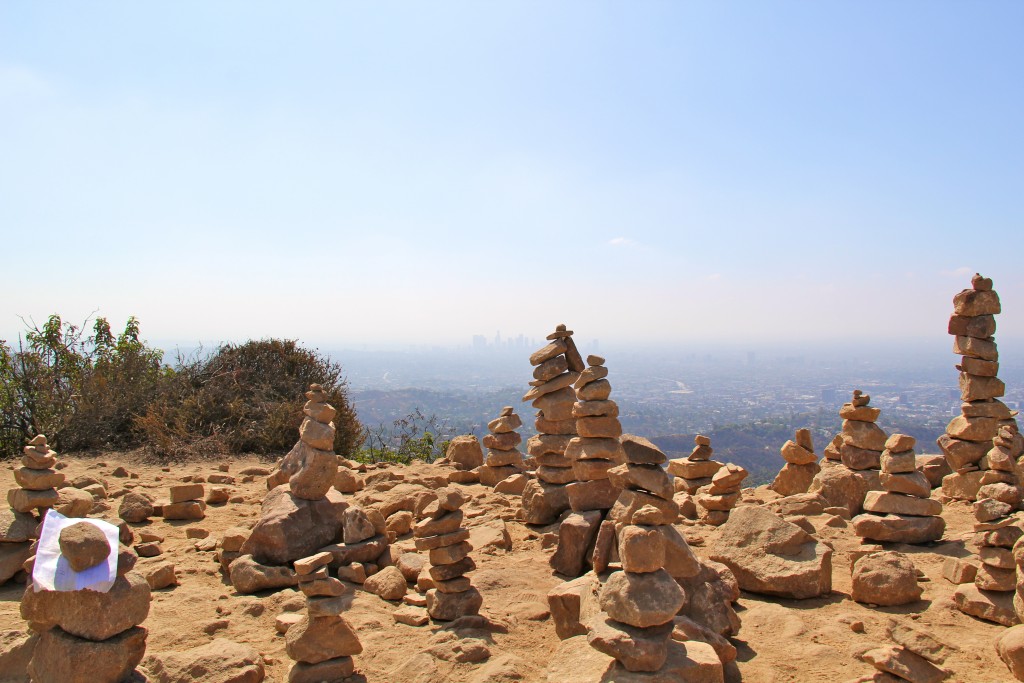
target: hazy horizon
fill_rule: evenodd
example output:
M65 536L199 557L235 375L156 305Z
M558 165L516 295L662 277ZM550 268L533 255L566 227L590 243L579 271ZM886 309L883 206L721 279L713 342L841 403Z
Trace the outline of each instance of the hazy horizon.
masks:
M135 314L149 340L241 340L266 337L296 338L312 345L453 345L500 331L537 338L564 321L586 339L627 346L737 340L748 345L943 338L953 297L977 270L993 278L1004 303L997 340L1024 340L1024 273L1019 264L1024 222L1024 154L1021 28L1024 3L613 3L605 2L372 4L312 2L294 6L232 2L163 5L10 1L0 5L0 224L7 258L0 269L0 338L15 339L26 316L40 323L53 312L77 324L94 310L118 327Z

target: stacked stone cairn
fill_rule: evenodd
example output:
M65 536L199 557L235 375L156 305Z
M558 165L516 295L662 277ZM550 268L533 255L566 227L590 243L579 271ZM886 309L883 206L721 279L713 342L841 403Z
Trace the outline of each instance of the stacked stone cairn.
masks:
M689 457L670 460L667 467L668 473L675 477L674 484L675 491L692 495L696 494L701 487L710 485L713 477L725 464L711 459L713 451L709 437L699 434L694 437L695 446Z
M611 573L601 589L599 599L601 610L585 624L589 645L616 659L615 669L631 672L658 672L667 665L675 616L686 603L686 594L665 568L667 544L663 528L671 525L672 519L661 506L643 505L631 513L627 522L619 529L617 549L622 569Z
M481 484L492 487L509 477L521 473L524 468L522 455L518 449L522 437L514 430L522 426L521 418L514 413L513 407L505 406L498 417L488 423L489 434L483 438L483 446L487 448L483 466L479 470L479 480Z
M435 620L451 621L463 616L477 615L482 604L482 596L465 574L477 568L469 554L473 547L469 542L469 531L461 526L465 515L461 509L469 498L456 488L446 487L437 490L437 500L426 506L420 519L413 528L416 550L428 552L429 566L428 572L433 586L426 593L426 605L428 614Z
M8 491L7 499L11 509L0 510L0 586L16 575L24 563L32 554L33 541L37 538L40 519L34 512L39 509L42 513L58 504L58 493L56 489L64 483L65 475L55 470L56 453L48 448L45 435L37 435L24 448L21 468L15 470L15 479L20 487Z
M302 408L305 416L299 430L300 438L291 451L286 455L282 464L282 470L288 469L289 477L288 482L293 496L307 500L318 500L324 497L335 481L339 461L333 449L336 430L333 420L337 410L327 402L328 396L320 384L312 384L305 394L307 401Z
M954 602L961 611L980 618L1010 626L1018 622L1016 590L1018 590L1015 555L1019 555L1014 545L1021 536L1020 519L1016 512L1021 504L1022 494L1017 475L1012 469L1017 458L1024 453L1024 440L1012 424L1000 427L993 441L993 446L979 464L985 467L980 470L990 481L980 485L972 508L975 517L974 532L974 544L978 548L979 560L973 582L959 585L953 596Z
M37 589L34 582L30 582L20 604L21 615L40 636L27 670L32 681L59 681L63 683L119 683L127 679L144 656L148 630L140 626L149 614L151 589L145 577L132 570L138 557L126 546L120 545L117 558L117 577L107 593L87 589L60 591ZM63 528L59 537L60 553L73 570L79 572L106 562L112 550L103 531L92 523L83 521Z
M741 466L728 462L713 475L710 485L701 488L695 497L699 514L699 521L714 526L720 526L728 520L729 512L738 504L741 494L742 481L748 476L748 472Z
M586 368L572 338L573 332L561 324L546 338L551 342L530 357L530 364L535 366L531 388L523 397L523 401L530 401L538 411L535 424L538 434L528 440L527 451L537 462L536 479L526 483L523 493L523 506L524 522L531 524L549 524L555 521L562 512L570 507L566 485L574 481L573 463L565 454L571 439L577 435L573 410L577 397L572 385ZM590 392L597 394L602 386L599 380Z
M881 470L880 481L884 491L868 491L862 506L866 512L853 518L854 532L862 538L878 541L918 544L940 540L945 529L945 520L941 517L942 503L930 498L931 486L928 480L917 468L914 450L915 438L902 434L894 434L885 441L885 449L880 457Z
M169 492L169 502L163 502L158 506L161 516L167 520L199 520L204 518L206 506L205 499L205 487L200 483L186 483L171 486Z
M793 495L807 492L814 477L820 470L814 450L810 431L806 429L797 429L793 440L787 440L781 449L781 455L785 461L785 464L769 488L783 496Z
M17 513L30 513L38 509L44 511L55 506L58 501L57 488L64 484L65 475L53 469L56 462L56 453L50 450L45 436L40 434L32 438L23 450L22 467L15 471L15 480L19 487L8 491L7 499L11 508Z
M875 424L881 411L869 405L870 397L859 390L854 390L851 401L843 405L839 413L843 420L841 432L843 443L839 450L842 463L851 470L879 470L882 452L885 448L886 438L884 431Z
M992 281L977 274L972 279L972 288L962 291L953 298L954 312L949 322L948 332L955 337L953 351L963 357L957 368L960 372L961 414L953 419L937 442L954 472L943 479L943 493L952 499L975 500L984 473L981 462L991 448L1000 426L1010 425L1016 428L1015 414L999 398L1005 394L1005 384L996 376L999 368L997 346L993 336L996 329L995 315L1001 312L999 296L992 288Z
M294 566L300 591L306 596L306 613L287 629L285 638L287 655L296 662L290 670L288 678L289 683L312 683L340 681L354 673L353 656L362 653L362 647L357 635L342 613L346 603L342 597L345 587L341 580L328 576L328 567L334 556L329 552L319 552L314 555L296 560Z

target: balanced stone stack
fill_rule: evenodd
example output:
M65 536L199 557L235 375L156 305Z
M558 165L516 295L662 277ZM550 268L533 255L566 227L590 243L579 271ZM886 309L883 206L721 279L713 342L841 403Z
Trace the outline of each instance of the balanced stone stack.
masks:
M694 439L695 446L691 453L688 457L669 460L667 472L675 477L674 484L675 491L694 495L701 487L710 485L713 477L725 464L712 459L713 451L709 437L697 434Z
M823 452L824 461L828 462L841 463L842 459L841 450L843 443L843 434L837 434Z
M748 476L748 472L742 467L729 462L721 468L712 476L710 485L700 488L695 498L699 509L699 520L710 525L719 526L728 520L729 513L737 504L741 495L742 481Z
M531 388L523 397L523 401L530 401L538 411L535 424L538 434L528 440L527 451L537 462L536 479L526 483L523 493L523 507L524 521L531 524L550 524L570 505L565 485L575 481L572 462L565 454L570 440L576 435L576 422L572 411L577 397L572 387L586 367L572 339L572 331L559 324L555 331L547 336L550 343L530 356L530 364L535 366Z
M147 630L139 625L147 618L150 607L150 587L145 577L131 570L137 558L129 548L122 546L117 558L117 577L106 593L91 589L57 591L38 588L33 581L27 588L20 606L22 616L40 636L27 668L32 681L59 681L63 683L120 683L128 678L145 654ZM82 521L66 527L60 531L59 544L62 557L74 571L81 572L106 562L113 550L104 532L92 523Z
M930 498L931 486L928 480L917 468L914 451L915 439L909 435L895 434L887 439L880 459L881 469L880 482L885 491L870 491L866 494L863 507L866 512L853 518L853 529L858 536L869 540L915 544L938 541L945 531L945 520L941 517L942 503Z
M651 506L660 510L664 519L663 524L674 524L678 520L679 508L673 499L673 488L671 480L663 466L668 458L657 446L648 440L632 434L625 434L620 439L627 463L612 468L609 472L612 483L621 489L619 497L608 514L608 518L601 528L612 523L617 530L629 524L633 514L642 507ZM602 571L599 567L606 563L596 560L599 551L595 548L595 570ZM601 544L600 537L596 543Z
M199 483L187 483L171 486L169 492L170 500L160 505L161 514L165 520L199 520L205 517L206 504L204 500L205 496L205 487Z
M56 462L56 453L50 450L45 436L40 434L33 437L23 451L22 466L15 471L15 481L20 487L8 491L7 499L11 508L20 513L29 513L37 509L43 510L54 507L58 501L57 488L64 484L65 475L53 469Z
M328 552L320 552L314 555L296 560L294 566L298 579L298 587L306 597L306 614L288 628L285 638L287 655L295 662L289 673L288 683L312 683L340 681L354 673L353 656L362 653L362 647L357 635L342 613L347 602L341 597L346 587L339 579L328 576L328 567L334 556Z
M880 414L880 409L869 406L870 397L859 390L854 390L851 401L843 405L839 413L843 420L841 432L843 443L840 449L842 463L851 470L879 470L882 451L885 449L886 437L884 431L875 424Z
M946 476L943 481L943 493L952 498L974 500L983 475L979 463L989 451L1000 425L1016 426L1015 415L999 398L1005 394L1005 385L997 376L999 367L997 346L993 336L996 330L995 315L1002 311L998 294L992 290L992 281L977 274L972 279L972 288L962 291L953 298L954 312L949 322L948 331L954 338L954 353L964 356L960 364L961 415L956 417L947 425L946 432L937 441L954 473Z
M522 437L514 430L522 426L522 421L511 406L505 406L498 417L488 423L489 434L483 438L483 446L487 448L484 464L479 470L479 480L481 484L492 487L507 478L519 473L524 469L522 455L518 449Z
M482 603L482 596L465 574L475 569L476 565L469 554L473 547L468 541L470 532L462 527L464 514L461 508L469 499L456 488L446 487L437 490L437 500L431 503L423 510L422 517L413 530L417 551L427 551L430 566L428 572L433 585L426 593L427 613L436 620L449 621L478 613Z
M281 469L288 471L288 482L293 496L307 500L318 500L323 498L334 483L339 463L333 449L336 430L332 421L337 411L327 401L328 396L319 384L312 384L305 394L307 401L303 406L304 418L299 430L300 439L284 459Z
M626 462L625 454L619 440L622 433L617 404L609 398L612 387L606 378L608 374L604 358L590 354L587 358L588 367L581 374L574 386L577 400L572 409L578 435L570 440L564 455L571 461L576 482L569 484L567 488L570 505L574 512L610 509L617 498L620 490L609 478L609 470Z
M643 505L631 513L619 530L617 547L622 569L613 572L600 590L599 601L601 611L585 623L589 645L615 659L616 663L608 680L626 680L627 672L660 672L667 675L652 680L688 680L671 676L676 672L661 672L668 664L675 616L685 604L687 596L666 568L667 541L663 529L673 521L660 506ZM629 676L628 680L646 680Z
M793 440L787 440L781 449L781 455L786 463L781 470L769 488L783 496L793 495L807 492L814 477L821 469L817 462L817 457L814 452L811 434L808 429L797 429Z

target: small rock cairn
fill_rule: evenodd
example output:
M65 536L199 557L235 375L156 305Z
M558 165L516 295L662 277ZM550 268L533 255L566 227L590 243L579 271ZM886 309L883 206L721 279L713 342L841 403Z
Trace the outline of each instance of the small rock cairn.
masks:
M335 408L326 402L328 397L319 384L312 384L305 394L307 401L302 408L305 416L299 430L300 439L283 460L290 465L289 485L293 496L307 500L318 500L324 497L335 481L338 465L338 458L334 452L335 426L332 421L337 412Z
M725 464L711 459L713 451L709 437L699 434L694 437L695 446L691 453L688 457L670 460L667 467L668 473L675 477L674 484L675 491L684 492L690 495L696 494L701 487L709 485L713 476Z
M867 491L863 507L866 512L853 518L853 530L859 536L870 540L913 544L919 544L939 540L945 529L945 520L941 517L942 503L930 498L931 488L929 481L917 468L914 451L915 439L908 435L894 434L885 441L885 449L880 457L881 471L880 480L884 491Z
M843 442L839 449L842 463L851 470L880 470L881 453L885 449L886 437L884 431L875 424L881 411L869 405L870 396L859 390L854 390L851 401L843 405L839 413L843 420L841 432Z
M437 489L438 499L427 506L423 511L421 520L414 526L415 547L419 551L427 551L430 566L429 574L434 586L426 592L427 613L435 620L450 621L465 616L478 614L482 601L482 596L465 574L477 568L469 554L473 547L468 541L470 532L462 527L464 515L461 507L469 500L460 490L450 487Z
M742 481L748 476L748 472L741 466L731 463L727 463L714 474L710 485L700 488L695 498L696 502L699 507L699 520L712 526L719 526L728 520L729 513L737 504L741 495Z
M817 457L814 451L811 434L808 429L797 429L793 440L787 440L782 447L780 452L785 464L769 488L783 496L806 493L814 477L821 469L817 462Z
M535 424L538 434L528 440L527 451L537 461L536 479L527 483L523 492L523 505L524 521L530 524L548 524L554 521L561 512L569 508L568 496L564 485L575 481L572 462L565 454L569 441L577 434L572 405L576 402L576 394L572 387L586 368L572 338L573 332L562 323L546 338L551 342L530 357L530 364L535 366L532 387L523 397L523 401L530 401L538 410Z
M623 570L613 572L601 589L599 599L601 610L586 623L590 646L616 659L616 666L631 672L656 672L666 665L675 617L686 601L684 591L666 570L666 538L661 529L671 522L660 507L644 505L632 513L629 520L618 532L618 553Z
M1005 394L1005 384L996 376L999 368L997 346L993 336L996 329L995 315L1001 312L999 296L992 288L992 281L977 274L972 279L972 289L965 289L953 298L954 312L949 322L948 331L954 338L953 352L963 356L960 365L961 415L953 418L937 442L954 472L943 480L943 493L952 498L974 500L983 475L982 461L991 448L1000 425L1016 426L1015 415L999 398Z
M140 626L149 614L151 589L145 577L132 570L138 557L122 544L117 557L117 577L109 591L81 590L54 591L36 588L34 582L29 583L20 606L21 614L41 636L33 652L28 671L33 681L60 681L64 683L119 683L126 680L144 656L148 630ZM62 556L75 571L82 571L107 562L112 551L102 530L91 523L83 521L66 527L60 532L59 541Z
M479 480L481 484L492 487L507 478L519 473L524 469L522 455L518 449L522 439L515 430L522 426L521 418L514 413L513 407L505 406L498 417L488 423L489 434L483 438L483 446L487 448L484 464L479 471Z
M23 450L22 467L14 471L16 483L22 488L9 489L7 497L10 507L15 511L21 513L29 513L37 509L44 510L54 507L58 502L57 488L63 484L65 479L64 474L53 469L56 462L56 452L49 449L45 435L40 434L32 438Z
M205 486L196 482L170 486L169 492L170 501L160 504L158 508L162 517L167 520L199 520L205 517L206 504L204 500L205 494Z
M611 509L621 488L612 484L608 473L610 469L625 462L625 454L619 441L622 429L618 416L618 405L610 398L611 386L607 379L608 371L604 364L606 359L596 355L589 355L587 359L588 367L581 374L575 385L577 402L573 405L572 414L575 418L578 435L570 439L565 455L571 462L576 481L567 486L570 505L574 512Z
M306 614L288 628L285 638L287 655L295 662L289 673L288 683L314 683L340 680L354 674L354 663L352 656L362 653L362 647L357 635L342 614L345 603L341 597L345 589L343 582L328 575L328 566L334 558L329 551L320 553L294 561L299 588L306 597Z

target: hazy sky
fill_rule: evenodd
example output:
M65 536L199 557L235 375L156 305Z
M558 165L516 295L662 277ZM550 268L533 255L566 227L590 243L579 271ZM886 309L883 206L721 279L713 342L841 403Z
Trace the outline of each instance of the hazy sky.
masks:
M0 338L12 339L29 316L40 322L52 311L78 321L96 309L118 327L134 313L148 339L188 344L280 335L316 344L467 343L473 333L542 336L558 321L604 343L736 339L744 342L895 340L942 337L953 296L977 269L994 278L1004 303L999 339L1024 338L1024 2L371 2L255 2L91 3L4 0L0 9Z

